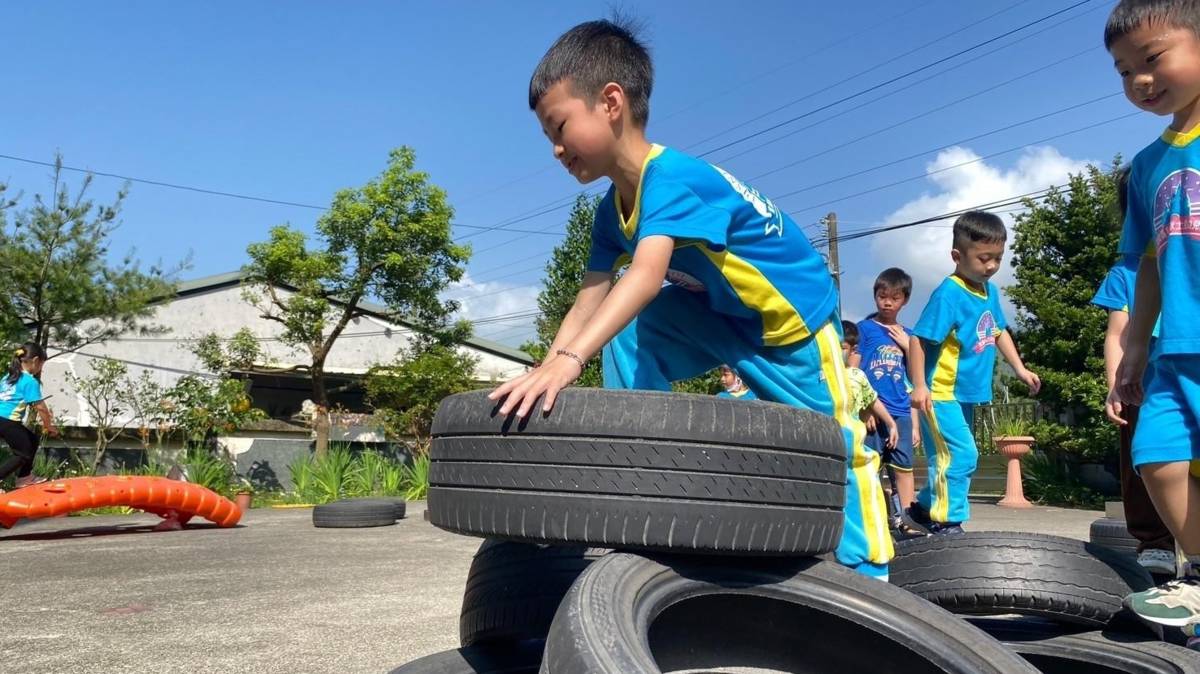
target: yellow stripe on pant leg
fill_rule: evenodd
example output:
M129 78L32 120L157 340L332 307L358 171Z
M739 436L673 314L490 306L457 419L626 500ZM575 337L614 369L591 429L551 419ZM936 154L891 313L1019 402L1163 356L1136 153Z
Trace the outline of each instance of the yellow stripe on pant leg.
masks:
M950 451L938 423L936 416L933 412L924 414L929 424L938 458L938 469L932 478L933 482L934 502L930 510L930 518L937 522L944 522L948 519L949 501L948 483L946 476L950 462Z
M842 359L841 342L834 325L831 321L817 333L816 338L821 359L821 365L833 403L834 417L841 426L852 430L851 464L858 492L858 499L863 517L864 534L867 540L869 561L879 564L887 563L894 554L891 537L886 524L886 506L883 499L882 488L871 489L878 481L879 457L873 453L869 459L864 449L865 427L851 409L851 396L848 376Z

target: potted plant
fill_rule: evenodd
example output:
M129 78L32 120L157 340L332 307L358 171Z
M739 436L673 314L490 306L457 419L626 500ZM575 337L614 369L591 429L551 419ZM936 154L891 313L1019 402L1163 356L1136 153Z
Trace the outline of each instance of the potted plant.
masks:
M1020 416L1006 416L996 420L993 438L997 450L1008 460L1005 496L997 504L1004 507L1023 508L1033 507L1031 503L1024 497L1020 460L1024 456L1030 453L1035 440L1029 433L1030 423Z
M248 478L239 476L234 489L235 493L235 503L244 515L250 509L253 495L253 486Z

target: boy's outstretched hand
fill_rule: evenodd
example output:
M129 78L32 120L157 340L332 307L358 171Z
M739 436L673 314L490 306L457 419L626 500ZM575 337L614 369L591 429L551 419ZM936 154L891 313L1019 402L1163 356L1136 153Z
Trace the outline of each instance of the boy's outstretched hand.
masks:
M494 401L504 398L504 402L500 408L500 414L506 416L515 409L516 416L523 419L528 416L537 400L544 395L542 412L547 413L551 410L559 392L577 380L582 375L582 366L572 358L555 355L535 369L496 388L488 397Z
M1024 368L1022 368L1016 371L1017 378L1029 388L1030 394L1036 396L1040 390L1041 386L1040 378L1036 373Z

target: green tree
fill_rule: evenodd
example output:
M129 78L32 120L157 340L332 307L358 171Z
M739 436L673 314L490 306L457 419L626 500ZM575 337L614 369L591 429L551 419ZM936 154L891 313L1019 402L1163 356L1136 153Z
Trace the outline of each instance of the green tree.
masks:
M231 377L232 370L246 369L261 358L261 348L253 333L243 327L229 339L223 339L214 333L202 335L189 350L213 376L189 375L182 376L171 389L165 392L163 407L169 420L169 425L183 434L185 441L195 445L207 443L220 433L229 433L250 422L265 418L265 413L252 406L247 381Z
M415 169L415 153L406 146L391 152L387 169L363 187L338 191L329 210L316 223L317 245L311 248L305 234L288 226L273 227L267 241L249 246L247 297L261 310L263 317L283 325L282 341L309 351L313 401L318 406L316 455L323 458L328 444L328 394L325 383L325 362L334 344L351 320L366 314L358 303L369 298L383 302L392 319L414 322L430 333L445 329L458 303L441 300L439 293L462 276L470 248L452 243L450 221L453 213L442 190L429 182L428 175Z
M452 344L435 344L407 349L394 364L377 366L368 371L365 381L368 402L376 411L389 434L398 436L413 435L419 452L427 447L430 428L438 405L444 397L476 388L474 371L479 359L461 351Z
M116 360L106 358L92 360L92 374L87 377L80 377L69 371L66 376L81 400L96 434L95 449L90 472L94 475L103 460L107 447L125 431L120 419L125 412L119 395L125 388L128 371L125 364Z
M1105 419L1102 408L1106 392L1103 363L1103 342L1107 318L1102 310L1090 304L1093 294L1116 259L1120 220L1114 171L1119 164L1116 160L1109 172L1090 166L1080 175L1071 175L1065 188L1052 190L1043 202L1026 202L1029 210L1016 218L1011 256L1017 282L1006 291L1017 308L1016 336L1024 362L1042 379L1043 386L1038 398L1062 424L1046 422L1034 429L1041 449L1092 458L1108 457L1116 450L1116 428Z
M12 223L0 217L0 312L5 318L2 326L8 339L15 341L29 338L43 347L67 353L130 332L151 333L161 330L148 322L151 315L150 302L173 294L175 272L168 273L156 266L144 272L132 253L110 262L109 237L117 226L127 190L122 188L111 205L98 205L86 196L93 180L88 174L73 195L63 178L62 157L58 156L52 176L52 191L48 198L35 194L32 205L13 214Z
M602 197L580 194L573 205L567 224L565 237L553 250L544 275L537 301L541 313L536 320L537 339L523 345L522 349L539 362L544 360L563 320L574 303L582 284L590 252L592 228L594 213ZM721 389L715 371L688 380L672 383L673 389L682 392L715 393ZM576 383L579 387L602 387L601 357L597 355L590 360Z

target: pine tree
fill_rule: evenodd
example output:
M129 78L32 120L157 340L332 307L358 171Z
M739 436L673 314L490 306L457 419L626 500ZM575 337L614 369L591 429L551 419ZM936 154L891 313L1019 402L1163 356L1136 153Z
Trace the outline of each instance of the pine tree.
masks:
M1103 415L1103 402L1107 392L1104 379L1103 344L1107 318L1104 311L1090 304L1091 298L1116 259L1122 218L1117 205L1117 191L1114 173L1089 166L1084 173L1071 176L1064 190L1053 190L1042 203L1028 202L1029 211L1016 217L1012 255L1016 284L1005 290L1018 309L1015 336L1023 359L1029 368L1038 373L1044 385L1038 399L1061 423L1042 423L1035 430L1039 446L1045 451L1066 453L1089 458L1109 458L1116 450L1116 429Z

